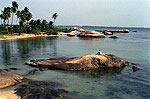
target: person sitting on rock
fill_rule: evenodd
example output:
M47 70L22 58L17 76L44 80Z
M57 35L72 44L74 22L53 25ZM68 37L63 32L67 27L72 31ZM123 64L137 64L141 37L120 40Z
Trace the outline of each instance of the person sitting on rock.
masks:
M102 55L102 53L100 49L96 55Z

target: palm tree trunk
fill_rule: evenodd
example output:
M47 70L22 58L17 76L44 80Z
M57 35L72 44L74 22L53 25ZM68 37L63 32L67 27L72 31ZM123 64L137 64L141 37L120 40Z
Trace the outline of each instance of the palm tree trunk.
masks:
M9 20L8 18L8 23L7 23L9 26Z
M2 24L2 18L1 20L1 26Z
M12 28L13 20L14 12L13 14L12 12L12 19L11 26Z

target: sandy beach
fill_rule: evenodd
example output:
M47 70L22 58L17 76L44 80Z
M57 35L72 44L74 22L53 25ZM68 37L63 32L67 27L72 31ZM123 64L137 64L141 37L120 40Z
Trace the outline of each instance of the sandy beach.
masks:
M41 34L37 35L33 34L24 34L11 36L7 36L3 35L5 36L0 36L0 40L7 40L20 39L28 38L41 37L46 37L59 36L64 36L66 34L64 33L58 33L58 35L53 35Z
M16 92L12 90L7 90L9 91L0 91L0 99L20 99L17 95L13 94Z

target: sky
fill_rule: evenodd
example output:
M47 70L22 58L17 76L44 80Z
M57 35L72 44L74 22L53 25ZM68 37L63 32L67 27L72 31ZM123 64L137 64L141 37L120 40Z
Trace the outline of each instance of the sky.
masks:
M4 7L11 6L11 1L17 1L19 4L19 10L24 9L24 7L28 7L33 15L33 19L45 19L48 21L52 20L51 15L56 12L58 13L58 17L56 21L56 25L79 25L84 26L82 25L90 26L88 25L97 26L108 26L127 27L150 27L150 0L0 0L0 9L1 11Z

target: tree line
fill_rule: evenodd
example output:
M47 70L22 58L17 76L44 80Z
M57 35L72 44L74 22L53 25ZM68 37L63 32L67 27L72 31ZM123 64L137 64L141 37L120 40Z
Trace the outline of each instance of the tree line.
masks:
M62 31L60 32L71 32L67 29L62 28L58 28L54 25L56 18L57 20L58 14L56 13L55 12L52 16L53 21L49 21L49 22L44 19L43 20L39 19L35 20L32 19L33 16L29 9L29 8L26 7L22 10L17 9L19 8L19 4L15 1L13 1L11 7L4 7L4 8L1 12L0 16L1 20L0 30L0 34L5 34L22 33L31 33L36 34L45 33L51 35L55 34L55 36L58 32ZM19 25L13 25L14 19L14 15L18 16L17 17L16 23L19 23ZM10 21L11 18L11 23Z

